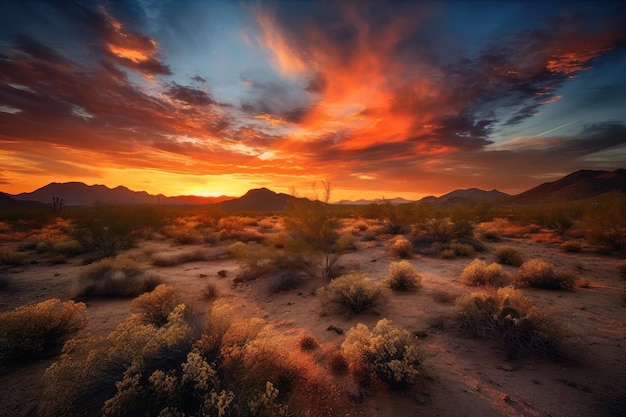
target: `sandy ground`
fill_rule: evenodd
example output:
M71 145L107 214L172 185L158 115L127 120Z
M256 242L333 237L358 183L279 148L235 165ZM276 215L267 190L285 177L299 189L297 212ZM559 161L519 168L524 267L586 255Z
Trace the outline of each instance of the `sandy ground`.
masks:
M372 327L382 318L387 318L417 333L424 354L423 375L415 387L400 393L390 392L367 393L359 407L372 415L396 417L413 416L514 416L593 417L626 415L626 308L622 306L621 295L626 285L616 269L618 257L601 255L588 248L579 253L563 253L555 243L534 243L529 239L504 238L501 242L487 242L488 250L476 255L489 263L494 261L494 250L500 245L512 245L519 249L526 259L541 258L590 281L589 287L563 291L554 291L524 288L523 292L540 308L553 314L579 338L581 360L575 364L556 363L530 357L508 362L504 352L491 341L473 338L461 333L454 323L455 307L453 301L442 300L442 293L450 298L475 290L459 283L460 273L474 258L439 259L417 255L409 261L423 276L423 286L418 292L393 294L388 305L375 311L356 315L324 313L318 298L311 294L325 282L308 278L295 290L269 295L265 279L232 285L239 265L232 259L188 263L173 267L151 266L149 254L155 252L192 251L216 246L211 244L179 245L171 240L143 240L126 253L145 269L154 271L165 278L166 283L176 287L186 302L199 311L208 311L212 303L200 295L209 282L216 286L219 298L226 300L246 316L264 318L286 334L298 334L308 329L321 344L340 345L345 337L327 329L331 324L346 330L360 322ZM50 265L43 256L29 251L27 263L10 269L11 285L0 292L0 312L51 298L69 299L70 288L84 266L80 257L70 259L66 264ZM3 369L0 378L0 416L35 416L42 388L41 378L45 370L56 359L52 357L24 365ZM358 250L345 255L340 262L348 270L362 271L374 280L383 279L393 259L386 238L382 237L373 243L357 239ZM102 299L87 301L89 325L76 336L90 334L107 334L131 312L131 299ZM6 242L2 244L17 247L21 242ZM218 275L220 270L227 271L225 278ZM505 267L512 274L517 268Z

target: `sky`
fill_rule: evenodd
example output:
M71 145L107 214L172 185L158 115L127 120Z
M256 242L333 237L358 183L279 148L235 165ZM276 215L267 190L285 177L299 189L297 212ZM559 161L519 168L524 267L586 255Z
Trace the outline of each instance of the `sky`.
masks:
M610 170L626 167L626 7L619 2L455 1L356 1L46 0L2 0L0 10L0 190L12 194L32 191L49 183L75 181L170 195L238 196L253 188L267 187L275 191L306 195L324 180L332 183L331 200L402 197L412 199L473 187L515 194L583 168Z

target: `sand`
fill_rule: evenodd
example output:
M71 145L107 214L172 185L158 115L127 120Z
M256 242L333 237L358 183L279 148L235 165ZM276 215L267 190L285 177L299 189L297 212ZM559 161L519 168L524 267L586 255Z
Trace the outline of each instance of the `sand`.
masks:
M234 259L192 262L172 267L153 267L150 256L154 253L210 250L233 242L180 244L171 239L140 239L135 247L125 252L143 269L153 271L178 290L185 301L197 311L208 312L212 303L201 295L208 284L215 286L219 298L237 307L238 312L247 317L261 317L288 336L309 332L323 345L340 345L345 336L327 328L332 325L344 329L363 323L371 327L380 319L387 318L417 334L424 355L422 376L415 387L401 391L366 392L356 407L370 415L397 417L412 416L532 416L593 417L626 415L626 308L621 305L625 284L616 267L619 257L600 254L592 247L584 247L581 253L564 253L557 243L535 243L530 236L485 243L488 249L475 255L491 264L495 259L493 253L501 245L517 247L526 259L541 258L588 281L588 287L559 291L525 288L521 289L538 307L556 317L574 334L580 358L576 363L554 362L533 356L511 360L493 341L474 338L460 331L454 320L456 312L453 297L480 289L464 286L459 280L460 273L475 258L442 259L415 254L409 261L423 276L422 288L415 292L393 294L387 306L356 315L325 311L313 291L326 283L322 278L306 278L296 290L269 294L267 278L236 284L232 282L240 266ZM70 299L72 286L83 268L83 257L70 258L66 264L50 265L45 255L29 251L25 265L9 268L11 284L0 292L0 312L51 298ZM35 416L43 387L41 376L56 358L52 357L4 369L0 377L0 416ZM390 249L392 236L380 236L370 243L357 236L357 250L344 255L339 262L348 271L360 271L375 280L383 279L393 259ZM88 325L75 336L106 335L132 311L130 297L87 300ZM5 234L1 245L18 249L29 238L25 235L15 240ZM518 268L506 266L506 270L514 274Z

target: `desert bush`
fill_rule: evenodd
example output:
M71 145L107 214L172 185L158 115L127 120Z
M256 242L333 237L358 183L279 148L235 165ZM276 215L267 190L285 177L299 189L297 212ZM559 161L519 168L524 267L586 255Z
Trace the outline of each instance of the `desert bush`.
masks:
M582 244L578 241L574 240L567 240L560 245L560 249L563 251L568 252L581 252L582 248Z
M176 290L172 287L164 284L160 284L150 292L145 293L136 298L132 302L132 307L143 315L147 323L151 323L158 326L164 325L167 321L168 317L181 302L181 300Z
M399 387L413 383L419 375L419 368L421 360L416 337L402 327L394 324L388 319L379 320L375 327L371 330L365 325L361 323L347 331L345 340L342 344L342 350L351 369L357 376L361 383L369 384L381 381L393 387Z
M626 260L624 260L619 262L618 262L616 266L618 271L623 279L626 279Z
M413 251L413 246L410 241L403 236L397 236L394 241L391 247L391 251L393 256L400 258L411 258Z
M319 344L313 335L309 333L305 333L299 337L297 342L298 344L299 349L303 351L312 351L318 348Z
M82 211L76 215L76 228L73 235L86 249L96 251L103 257L112 257L120 250L130 247L138 233L147 228L155 228L160 226L163 220L159 212L155 208L135 206L111 206L99 205L94 208Z
M0 265L4 265L17 266L22 265L26 259L26 255L15 251L5 247L0 247Z
M394 234L401 234L409 231L414 218L414 214L412 209L412 205L408 204L393 205L392 203L383 199L383 203L379 207L380 212L378 218L383 221L385 233Z
M343 307L354 313L359 313L369 309L377 307L383 304L386 300L387 294L383 286L374 282L363 274L353 273L335 279L326 286L318 290L318 295L322 301L323 305L327 305L331 304Z
M12 360L22 360L40 356L52 348L60 345L68 335L75 332L86 325L86 304L69 301L63 302L58 299L50 299L33 305L23 306L11 311L0 313L0 363Z
M325 360L328 366L331 373L338 376L346 374L349 370L349 366L348 362L345 357L339 349L334 349L326 354Z
M213 300L217 298L218 297L218 293L217 288L214 284L210 283L205 285L203 292L202 290L202 295L203 299L208 300Z
M337 275L336 269L338 261L354 242L344 239L339 239L339 231L341 224L336 214L328 203L330 198L331 186L330 182L323 182L324 192L322 200L316 199L312 201L305 198L298 198L291 200L289 214L285 220L286 227L297 234L301 242L288 248L289 250L294 251L296 256L300 258L307 258L304 264L303 271L310 275L318 275L330 280ZM314 265L319 272L313 270Z
M453 302L457 297L456 295L447 291L438 289L439 290L434 290L431 295L434 301L438 303L445 304Z
M529 261L522 264L515 278L515 282L519 285L526 285L537 288L556 289L568 289L573 287L576 279L573 275L565 271L555 271L551 263L538 258Z
M435 242L445 244L450 242L456 236L454 223L450 219L446 218L428 218L423 220L420 224L421 228L429 235L433 238Z
M496 288L506 286L511 284L513 280L509 274L502 270L502 266L496 263L492 263L488 267L484 260L479 259L475 259L462 271L460 279L463 284L470 286L490 286Z
M114 258L106 258L85 267L78 277L74 291L75 297L128 296L138 295L153 289L162 282L158 276L148 273L142 272L137 266L134 261L127 257L123 256L118 256Z
M78 240L70 239L54 244L52 248L54 252L70 257L82 254L85 252L85 248L83 246Z
M478 236L482 239L487 241L496 242L500 241L502 239L502 235L500 230L494 227L489 227L485 228L480 228L478 231Z
M190 362L199 362L197 357L188 355L195 335L185 318L185 305L179 305L172 311L163 327L145 322L142 314L131 315L106 337L90 337L72 340L66 343L59 361L46 370L44 377L45 386L40 411L40 416L79 415L103 415L112 416L135 415L158 415L167 405L176 409L181 396L180 380L175 377L177 370L182 371L184 362L191 369ZM204 380L201 380L201 372L197 372L199 365L187 376L192 391L195 384L209 383L212 374L210 366L204 369Z
M453 242L448 245L448 250L453 252L454 256L463 257L472 257L475 253L474 247L470 244L457 242Z
M419 289L421 286L422 275L407 261L402 261L398 262L392 262L389 267L389 271L383 282L393 290L400 291L410 291Z
M296 271L290 270L276 270L271 272L267 278L266 290L268 294L274 294L283 291L289 291L297 288L302 283L302 279Z
M511 265L516 267L520 267L524 262L522 254L519 250L512 246L501 246L496 250L495 255L498 261L503 264Z
M190 252L168 253L154 253L151 257L152 265L157 266L164 267L175 266L180 265L184 263L208 260L209 254L204 250L195 250Z
M499 288L493 295L475 293L462 295L457 301L458 319L460 326L478 336L495 340L505 349L509 357L517 357L524 354L538 354L549 358L560 359L566 358L570 353L565 339L570 336L566 330L549 315L543 313L527 298L520 291L510 287Z

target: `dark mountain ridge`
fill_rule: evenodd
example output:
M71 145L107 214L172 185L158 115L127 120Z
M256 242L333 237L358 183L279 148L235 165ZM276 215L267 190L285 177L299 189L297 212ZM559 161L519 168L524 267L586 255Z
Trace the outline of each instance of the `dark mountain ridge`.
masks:
M618 192L626 194L626 169L618 169L613 171L593 170L580 170L572 173L556 181L544 183L512 197L510 202L517 203L550 202L580 200L595 197L612 192Z
M144 191L133 191L123 186L112 188L102 185L87 185L81 182L58 183L54 182L32 192L18 194L10 197L16 200L30 200L45 203L52 201L52 197L61 197L66 206L91 206L98 203L128 205L142 205L146 204L157 205L192 205L211 204L233 198L224 196L219 197L180 196L168 197L161 194L157 195L151 195Z

